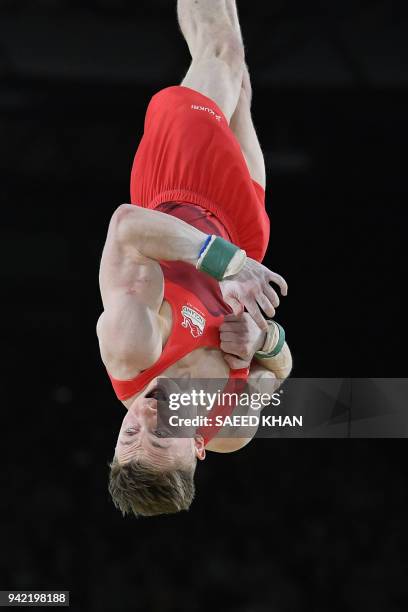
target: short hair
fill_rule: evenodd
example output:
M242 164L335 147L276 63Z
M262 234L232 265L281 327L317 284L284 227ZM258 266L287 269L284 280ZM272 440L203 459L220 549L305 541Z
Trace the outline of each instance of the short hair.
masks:
M126 463L120 464L115 456L110 464L109 491L116 507L122 512L123 516L133 513L136 517L143 516L153 516L161 514L170 514L189 509L195 494L194 477L195 465L190 470L177 469L170 471L159 471L137 460Z

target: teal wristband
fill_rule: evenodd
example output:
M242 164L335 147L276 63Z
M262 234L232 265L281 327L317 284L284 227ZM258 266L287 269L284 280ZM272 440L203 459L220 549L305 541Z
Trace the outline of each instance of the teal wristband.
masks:
M285 333L284 329L280 324L275 321L273 321L275 325L277 325L279 332L279 338L277 344L271 352L266 354L261 352L256 352L254 357L261 359L269 359L278 355L281 351L285 343Z
M200 270L221 281L228 266L228 265L236 252L240 250L238 247L222 238L217 236L210 246L199 266Z

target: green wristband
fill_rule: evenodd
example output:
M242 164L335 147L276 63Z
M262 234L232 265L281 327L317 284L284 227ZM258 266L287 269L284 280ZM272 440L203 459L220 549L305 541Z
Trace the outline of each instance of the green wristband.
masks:
M260 352L255 352L255 357L261 359L269 359L278 355L281 351L285 343L285 332L283 327L278 323L274 320L274 324L277 325L279 332L279 338L277 344L271 352L267 354Z
M240 250L238 247L222 238L217 236L206 253L199 266L200 270L221 281L228 266L228 265L236 252Z

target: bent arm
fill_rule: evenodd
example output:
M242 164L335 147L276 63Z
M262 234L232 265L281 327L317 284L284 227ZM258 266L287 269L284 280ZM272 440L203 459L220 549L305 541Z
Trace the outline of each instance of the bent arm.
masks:
M119 241L128 252L154 260L182 261L196 265L198 260L198 256L201 248L206 241L207 235L194 227L177 218L162 212L143 208L138 206L123 204L114 213L112 220Z
M160 312L164 295L164 277L158 260L176 260L196 264L200 250L207 238L206 234L170 215L136 206L124 204L118 207L112 216L101 261L99 279L104 311L99 321L97 331L100 343L102 358L110 373L116 377L130 377L153 364L160 356L162 349L161 321Z
M160 311L164 295L164 282L163 273L158 261L162 259L174 259L195 263L202 244L206 239L206 235L178 219L159 212L147 210L132 205L122 205L116 210L111 219L101 261L99 279L104 311L99 320L97 330L102 358L111 375L120 378L130 378L151 365L158 359L162 351L162 340Z
M118 242L122 245L123 252L129 257L156 260L183 261L199 267L202 271L220 280L220 288L224 301L229 304L235 313L245 307L260 328L265 329L266 323L260 311L260 306L269 317L276 313L273 304L278 305L280 301L269 283L278 283L283 294L287 294L287 285L284 279L258 262L250 258L238 247L220 239L209 245L200 262L200 254L209 236L196 228L170 215L136 206L124 204L120 206L114 214L111 221L112 231L116 233Z
M166 214L141 208L137 206L123 204L116 209L110 221L107 238L102 256L99 276L102 299L105 306L114 292L131 294L144 304L157 312L163 302L163 276L158 260L178 260L196 263L200 249L207 237L204 233L176 218Z

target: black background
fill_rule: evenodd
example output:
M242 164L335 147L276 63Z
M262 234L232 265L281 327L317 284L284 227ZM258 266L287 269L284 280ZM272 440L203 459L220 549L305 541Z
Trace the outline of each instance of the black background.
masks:
M407 455L404 440L259 440L231 456L210 455L197 471L197 498L188 514L144 520L124 519L112 506L107 490L107 473L123 409L114 397L98 354L95 325L101 309L97 280L98 264L110 216L118 204L128 201L130 169L150 97L161 88L181 82L190 58L176 24L174 0L22 1L0 1L0 155L2 307L2 356L0 589L70 589L73 610L111 610L176 611L213 609L258 612L369 610L373 612L402 610L407 567L402 544L406 507ZM406 174L407 78L406 19L400 4L392 2L318 2L241 0L239 6L254 90L254 117L267 162L268 184L267 203L272 229L267 265L286 276L291 290L278 311L294 356L294 377L390 377L406 375L404 301L400 296L406 281Z

